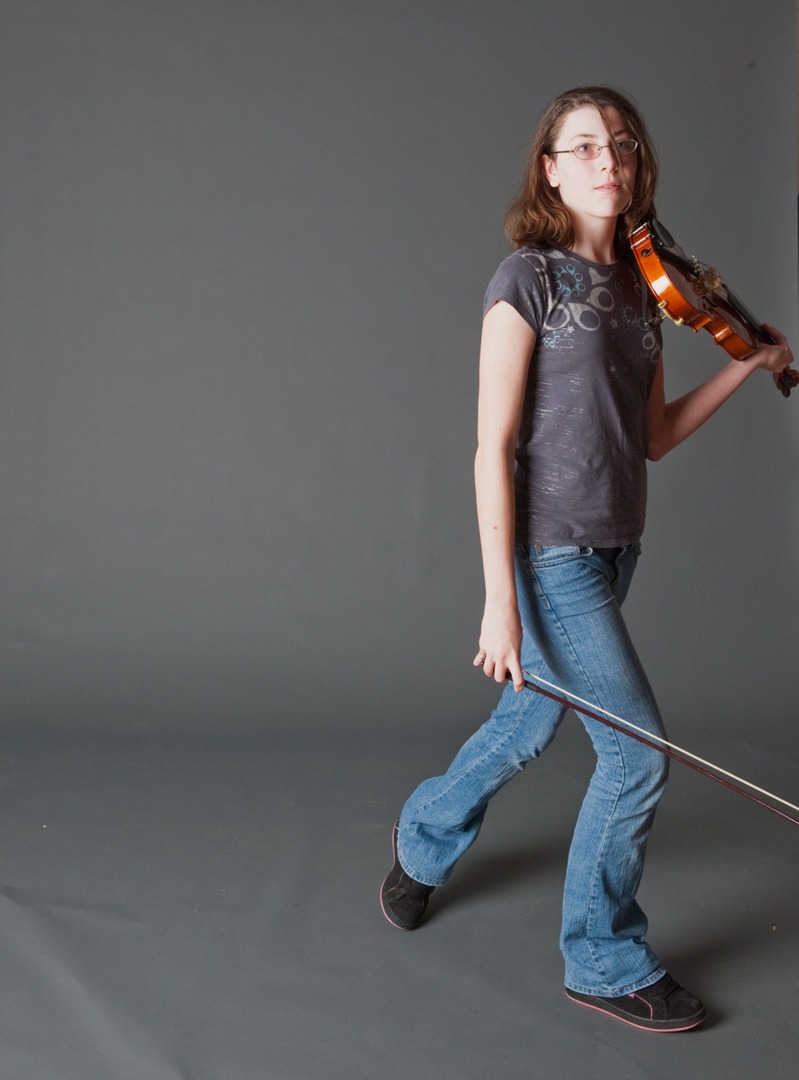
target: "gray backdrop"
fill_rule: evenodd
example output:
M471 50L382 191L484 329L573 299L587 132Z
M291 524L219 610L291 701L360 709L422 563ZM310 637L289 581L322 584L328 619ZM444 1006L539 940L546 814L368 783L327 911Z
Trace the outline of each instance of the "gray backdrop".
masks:
M3 725L105 730L340 728L374 731L476 724L496 695L471 665L482 602L471 476L480 306L485 283L507 249L500 223L540 109L554 93L582 81L611 81L634 94L648 120L662 160L661 216L685 247L718 266L755 311L797 340L794 0L726 3L561 0L557 3L352 0L2 0L2 381L0 392ZM763 719L756 740L776 744L794 718L798 394L785 403L762 375L691 442L651 469L650 519L628 617L675 736L698 740ZM668 390L679 393L725 359L709 337L667 328Z

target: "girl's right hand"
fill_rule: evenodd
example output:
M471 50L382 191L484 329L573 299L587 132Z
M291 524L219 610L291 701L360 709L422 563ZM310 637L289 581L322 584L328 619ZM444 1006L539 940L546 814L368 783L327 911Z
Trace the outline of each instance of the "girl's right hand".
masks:
M517 692L524 688L524 678L520 657L522 634L521 621L517 610L496 612L487 605L484 614L479 642L479 650L473 661L475 666L482 666L485 674L500 684L510 677Z

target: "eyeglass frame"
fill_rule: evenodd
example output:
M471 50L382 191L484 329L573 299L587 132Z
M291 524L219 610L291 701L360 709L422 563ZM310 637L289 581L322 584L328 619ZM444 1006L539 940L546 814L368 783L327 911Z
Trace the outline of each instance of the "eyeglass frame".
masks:
M577 160L581 160L585 161L597 159L601 154L602 150L606 148L615 149L618 157L628 157L635 153L640 145L640 141L633 139L624 139L611 143L602 145L590 143L579 144L592 147L595 152L588 156L578 156L577 151L580 147L562 150L554 150L549 152L548 156L555 156L559 154L568 153L574 154ZM623 150L619 149L622 144L632 144L631 149L627 150Z

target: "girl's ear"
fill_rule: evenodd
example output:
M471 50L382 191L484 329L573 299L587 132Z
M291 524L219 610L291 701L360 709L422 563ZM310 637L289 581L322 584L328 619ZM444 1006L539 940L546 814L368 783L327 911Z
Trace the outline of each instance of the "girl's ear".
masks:
M557 164L556 159L547 155L542 155L542 166L544 174L551 187L555 188L559 186L559 180L557 172Z

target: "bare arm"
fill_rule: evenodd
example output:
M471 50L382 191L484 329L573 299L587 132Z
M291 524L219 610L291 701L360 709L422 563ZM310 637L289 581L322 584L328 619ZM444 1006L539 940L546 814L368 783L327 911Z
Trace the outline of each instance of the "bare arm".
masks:
M475 477L478 518L486 591L486 601L479 642L480 650L474 661L499 683L505 680L506 672L510 672L515 688L521 690L524 684L520 655L522 633L516 592L514 568L515 503L514 494L514 457L530 360L535 342L534 331L509 304L500 301L490 309L484 318L480 352L480 379L478 405L478 446L475 462Z
M792 363L792 355L784 335L769 325L769 330L777 341L777 345L765 345L744 361L732 360L705 382L679 399L666 404L662 361L658 368L649 401L647 455L650 460L657 461L691 435L711 417L726 400L759 368L775 373L781 372Z

